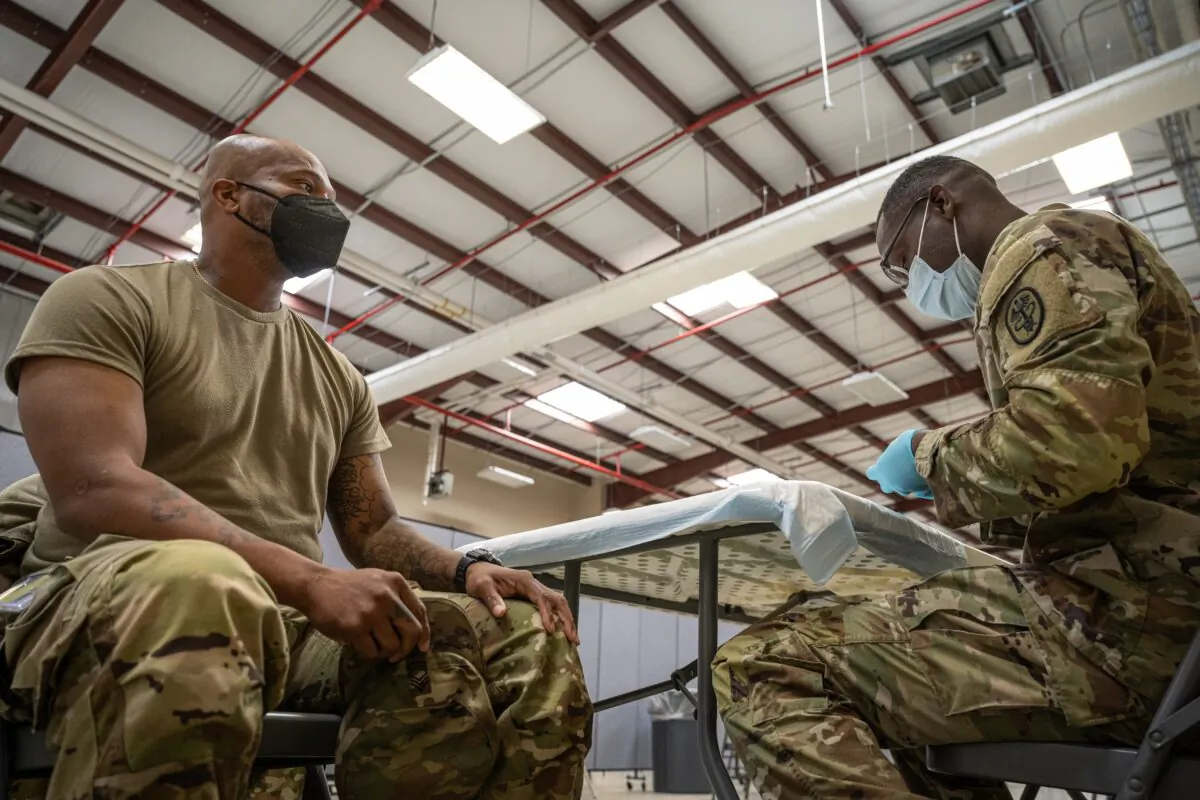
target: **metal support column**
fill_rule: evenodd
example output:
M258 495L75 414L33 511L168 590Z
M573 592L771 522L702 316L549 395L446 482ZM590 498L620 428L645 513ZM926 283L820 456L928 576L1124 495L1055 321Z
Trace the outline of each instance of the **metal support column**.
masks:
M701 540L699 547L699 593L698 702L697 714L700 757L716 800L740 800L737 791L726 769L717 737L718 716L710 666L717 650L719 540Z
M581 589L581 581L582 563L578 561L571 561L564 564L564 576L563 593L576 624L579 625L579 612Z

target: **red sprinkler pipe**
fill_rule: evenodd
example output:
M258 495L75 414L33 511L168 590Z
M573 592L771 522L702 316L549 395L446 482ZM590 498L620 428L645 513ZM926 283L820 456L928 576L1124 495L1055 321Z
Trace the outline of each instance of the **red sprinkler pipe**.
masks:
M290 75L256 108L230 131L230 136L241 133L286 91L311 70L314 65L335 45L366 17L375 12L384 0L369 0L351 20L336 33L303 64ZM155 214L173 197L178 193L174 190L169 190L107 248L105 256L106 263L111 264L116 250L133 236ZM196 172L204 165L206 157L190 169L192 173Z
M792 88L821 74L821 68L814 68L774 86L747 97L738 99L707 114L594 181L470 252L423 281L423 286L473 261L489 250L610 182L629 170L685 137L710 126L716 122L749 106L760 103L774 95ZM976 0L966 5L829 62L828 69L832 70L873 54L878 51L989 4L995 0ZM398 302L400 298L394 297L369 310L327 337L330 342Z
M428 409L467 425L477 427L525 446L625 483L652 494L661 494L677 500L681 496L669 490L655 486L630 475L587 460L505 429L441 407L422 398L414 396L408 396L403 399L410 404Z
M29 261L43 267L63 273L69 273L74 271L74 268L36 253L0 240L0 251L8 253L24 260Z

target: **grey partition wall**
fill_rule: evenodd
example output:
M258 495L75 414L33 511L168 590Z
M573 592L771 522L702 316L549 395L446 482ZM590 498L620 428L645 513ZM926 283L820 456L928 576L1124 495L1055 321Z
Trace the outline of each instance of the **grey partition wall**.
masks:
M0 487L5 487L20 479L36 472L36 468L23 436L14 432L5 431L0 431Z

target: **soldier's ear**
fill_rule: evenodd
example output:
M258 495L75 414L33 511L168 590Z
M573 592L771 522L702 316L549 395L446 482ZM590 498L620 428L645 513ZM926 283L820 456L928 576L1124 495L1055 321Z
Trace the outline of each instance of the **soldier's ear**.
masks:
M957 202L950 191L944 185L936 184L929 191L930 216L937 215L942 217L948 222L954 219L957 212Z

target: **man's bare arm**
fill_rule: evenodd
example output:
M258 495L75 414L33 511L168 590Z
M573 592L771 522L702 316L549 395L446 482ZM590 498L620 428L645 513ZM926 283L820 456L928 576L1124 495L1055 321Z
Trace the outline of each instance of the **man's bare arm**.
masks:
M30 449L48 491L58 524L68 533L87 542L107 533L151 540L199 539L218 543L241 555L270 585L282 603L298 606L307 584L323 567L299 554L243 530L166 481L142 468L147 434L141 387L118 370L70 358L34 358L23 364L20 377L19 414Z
M330 481L328 495L328 516L344 552L353 565L360 568L370 567L397 572L432 591L454 591L453 580L460 557L455 551L440 547L418 533L399 519L379 456L373 454L345 458L338 462Z

